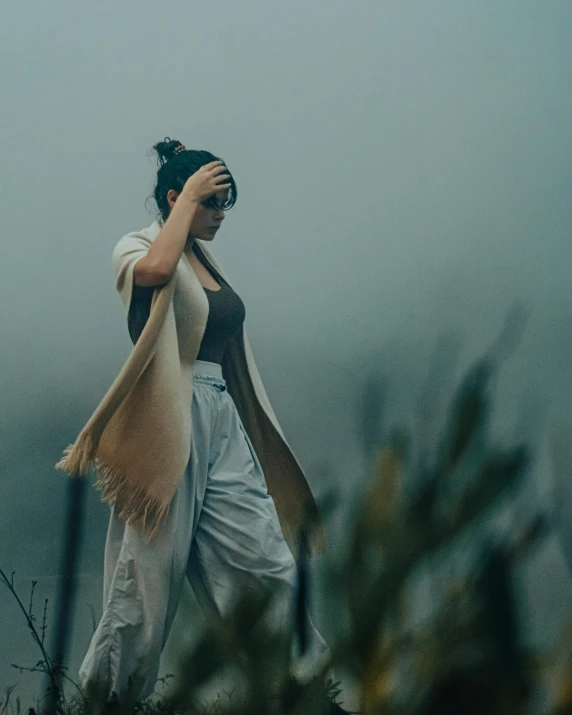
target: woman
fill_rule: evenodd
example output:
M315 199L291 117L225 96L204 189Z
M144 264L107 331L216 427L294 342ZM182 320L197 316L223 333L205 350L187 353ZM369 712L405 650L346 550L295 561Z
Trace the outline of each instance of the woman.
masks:
M240 591L264 583L277 587L278 597L271 616L283 625L290 616L291 598L296 578L296 563L285 537L300 501L315 507L303 475L286 441L261 382L244 329L245 307L206 245L214 239L237 196L236 183L224 163L208 152L191 150L168 138L154 146L160 163L154 195L161 215L149 228L123 237L114 248L113 261L118 287L127 312L129 334L135 346L131 358L89 424L98 437L89 436L90 456L98 443L100 485L112 508L105 549L103 614L80 670L80 683L88 693L95 689L105 703L125 703L151 695L156 684L160 654L169 634L186 574L204 612L215 617L228 612ZM163 399L163 411L182 399L181 425L191 426L180 439L187 464L169 501L158 490L178 433L174 416L167 421L168 431L161 432L148 405ZM310 646L294 673L302 680L329 657L329 649L309 618ZM80 439L58 466L74 473L85 473L88 455L76 456ZM174 382L182 376L181 390L164 390L169 376ZM145 443L128 451L127 441L143 434ZM170 338L177 341L171 354L164 347ZM149 466L161 451L161 460L155 471ZM136 389L125 378L132 374ZM125 453L123 470L118 466Z

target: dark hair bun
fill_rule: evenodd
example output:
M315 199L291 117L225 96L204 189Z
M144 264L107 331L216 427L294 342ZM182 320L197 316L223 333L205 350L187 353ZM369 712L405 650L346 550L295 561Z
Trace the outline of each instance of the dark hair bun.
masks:
M164 164L173 157L177 148L183 144L177 140L171 140L169 137L165 137L164 140L154 145L153 148L157 154L159 164L162 165Z

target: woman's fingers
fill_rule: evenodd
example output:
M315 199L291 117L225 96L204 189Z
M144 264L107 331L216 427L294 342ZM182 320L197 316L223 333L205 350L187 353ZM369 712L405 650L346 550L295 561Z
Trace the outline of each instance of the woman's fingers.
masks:
M211 175L216 175L220 173L221 172L227 172L228 168L224 165L219 165L210 170Z

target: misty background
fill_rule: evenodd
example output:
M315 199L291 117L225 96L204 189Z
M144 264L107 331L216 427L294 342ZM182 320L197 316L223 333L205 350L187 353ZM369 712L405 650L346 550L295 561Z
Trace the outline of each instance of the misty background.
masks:
M514 300L524 301L531 309L521 343L503 367L495 392L492 437L510 440L521 413L528 417L535 460L522 506L523 514L550 509L553 480L547 435L553 423L566 435L572 426L572 339L571 240L572 6L569 2L422 0L248 2L78 2L29 0L3 6L1 27L2 147L1 197L3 218L0 347L0 569L13 572L22 597L37 579L36 613L47 595L53 605L65 503L65 475L53 467L114 380L132 347L111 268L112 248L123 234L150 225L157 212L151 199L157 167L147 150L167 136L223 157L238 183L238 202L210 247L245 303L247 328L260 372L280 422L318 498L335 488L340 497L338 510L328 517L331 555L344 552L344 521L369 475L360 444L359 409L365 383L374 376L389 378L388 421L410 425L439 335L457 335L459 351L443 406L462 372L493 343ZM563 526L560 540L550 536L521 569L522 607L530 625L530 640L542 647L552 640L572 611L572 580L567 565L572 536ZM101 610L101 585L108 506L89 488L70 671L73 679ZM38 656L8 591L0 588L0 686L17 682L35 689L38 676L20 675L10 664L34 665ZM335 638L335 618L320 587L324 557L315 558L314 617L326 640ZM188 629L201 620L189 602Z

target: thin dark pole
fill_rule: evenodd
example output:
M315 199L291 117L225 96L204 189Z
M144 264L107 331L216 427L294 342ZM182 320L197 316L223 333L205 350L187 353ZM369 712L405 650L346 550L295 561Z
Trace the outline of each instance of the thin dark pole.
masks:
M296 630L298 638L298 651L300 656L304 655L307 649L308 643L308 626L306 610L309 606L309 572L308 553L309 545L307 527L305 526L301 528L297 568L297 584L295 604L295 616Z
M61 556L60 580L58 588L57 612L52 652L52 660L55 675L49 684L46 714L53 715L57 712L63 680L63 669L69 641L77 586L77 572L78 568L82 534L85 487L86 478L75 476L67 478L67 510L63 546Z

